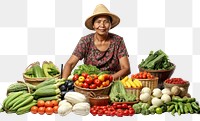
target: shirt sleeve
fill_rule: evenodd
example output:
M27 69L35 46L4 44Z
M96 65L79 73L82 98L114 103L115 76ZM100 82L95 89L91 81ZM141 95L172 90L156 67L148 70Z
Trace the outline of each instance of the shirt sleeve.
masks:
M77 45L76 46L76 47L73 52L73 55L77 56L79 59L80 60L81 60L85 57L86 53L86 49L87 51L86 47L86 43L83 38L81 38Z
M125 56L129 56L128 53L126 46L124 42L123 38L122 38L119 44L118 53L118 58L124 57Z

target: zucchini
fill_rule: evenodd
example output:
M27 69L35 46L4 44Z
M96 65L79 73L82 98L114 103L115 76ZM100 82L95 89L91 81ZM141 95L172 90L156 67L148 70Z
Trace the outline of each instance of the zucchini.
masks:
M45 89L37 90L33 93L34 97L35 95L41 97L54 96L58 94L60 94L60 90L58 87L55 91L55 89Z
M54 78L49 79L42 82L37 85L36 86L35 88L36 90L40 88L48 85L54 84L58 81Z

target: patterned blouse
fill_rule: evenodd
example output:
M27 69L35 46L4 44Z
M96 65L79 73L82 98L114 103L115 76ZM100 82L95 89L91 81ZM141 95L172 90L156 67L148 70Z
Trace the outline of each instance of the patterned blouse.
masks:
M120 58L125 56L129 56L124 42L123 38L115 34L109 32L110 44L107 50L105 51L100 51L94 44L94 39L93 41L94 35L94 33L92 33L81 38L81 39L77 45L73 53L73 55L77 56L80 59L78 60L82 60L84 57L84 64L96 66L98 68L103 71L110 71L112 74L120 70L121 69L120 66L119 60Z

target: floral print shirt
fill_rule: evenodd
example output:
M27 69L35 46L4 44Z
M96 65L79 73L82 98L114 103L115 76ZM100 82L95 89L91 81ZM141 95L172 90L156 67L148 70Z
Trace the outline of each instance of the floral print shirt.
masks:
M109 32L110 44L107 50L105 51L101 51L95 46L94 41L94 33L92 33L81 38L81 39L77 45L73 53L73 55L77 56L79 59L80 60L84 59L84 64L96 66L98 68L103 71L110 71L112 74L120 70L121 69L120 66L119 60L120 58L125 56L129 56L124 42L123 38L115 34Z

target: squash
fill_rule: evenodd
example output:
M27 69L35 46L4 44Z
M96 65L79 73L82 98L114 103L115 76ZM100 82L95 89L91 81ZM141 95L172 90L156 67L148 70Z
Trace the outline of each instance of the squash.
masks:
M78 92L67 92L64 97L65 99L66 100L72 104L73 105L77 103L84 102L86 102L86 98L85 95L82 94Z
M83 103L78 103L74 105L72 111L77 115L85 116L89 114L90 112L90 104L86 102L81 102Z

